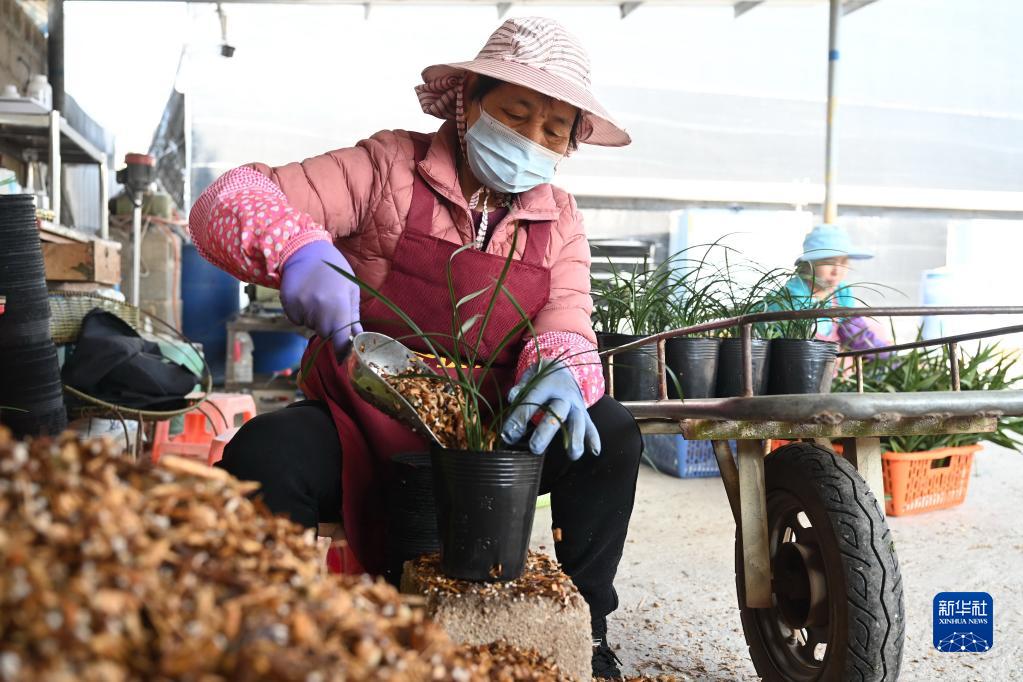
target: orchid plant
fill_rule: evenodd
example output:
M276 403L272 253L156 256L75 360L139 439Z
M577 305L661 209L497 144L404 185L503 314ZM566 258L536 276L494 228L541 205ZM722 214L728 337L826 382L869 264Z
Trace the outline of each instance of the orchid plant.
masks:
M384 294L355 275L328 263L337 273L355 284L394 313L411 331L411 335L395 339L400 342L411 338L420 339L429 352L446 371L428 374L407 374L402 377L442 383L453 396L464 431L464 449L484 452L500 449L499 431L502 423L519 405L526 405L532 388L551 373L563 369L557 360L568 360L568 355L549 359L539 364L537 371L527 378L512 398L507 399L494 373L494 359L525 334L535 346L537 357L541 356L531 320L505 285L515 252L516 233L509 253L497 278L486 286L458 297L453 274L459 256L474 248L473 244L464 245L452 253L446 265L446 282L452 310L449 334L438 335L423 331L410 315ZM484 334L502 297L509 301L519 315L518 321L504 336L490 354L484 355L481 349ZM466 315L462 311L468 303L486 296L483 312ZM562 434L567 448L567 431L562 424ZM312 365L321 343L309 361ZM536 404L536 410L546 410L546 406ZM496 394L496 401L487 398L487 394Z
M864 356L863 371L863 385L866 392L909 393L927 391L951 390L950 360L948 348L943 345L912 349L907 352ZM959 360L961 391L1018 389L1023 381L1020 365L1021 354L1016 350L1006 350L997 343L978 342L975 350L962 349ZM942 448L990 442L1012 449L1023 451L1023 417L1004 417L999 419L996 431L990 433L889 436L882 439L885 449L894 452L918 452ZM837 377L831 389L836 392L854 392L858 390L855 376L842 374ZM917 340L923 340L922 333L918 331Z

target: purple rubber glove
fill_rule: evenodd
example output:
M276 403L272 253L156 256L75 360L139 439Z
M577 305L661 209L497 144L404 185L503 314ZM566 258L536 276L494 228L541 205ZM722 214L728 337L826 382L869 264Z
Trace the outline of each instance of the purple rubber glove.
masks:
M294 323L312 329L322 338L331 338L335 351L340 353L345 349L351 337L363 331L359 318L360 287L326 265L329 263L351 274L352 270L342 253L330 241L314 241L300 248L285 261L281 276L280 297L286 317Z
M857 351L883 347L891 344L877 323L868 318L857 317L844 319L838 326L838 334L841 345L850 350ZM875 357L883 359L891 355L887 352L875 353Z
M529 443L530 449L535 455L544 453L555 436L565 427L569 437L567 453L571 461L579 460L584 451L584 444L595 456L600 454L601 446L598 432L590 417L578 383L570 371L559 361L541 360L525 372L516 386L509 391L508 400L514 402L523 390L528 390L521 402L512 412L503 425L502 438L507 444L515 444L522 438L534 413L544 408L545 414L533 433ZM539 372L541 378L533 380Z

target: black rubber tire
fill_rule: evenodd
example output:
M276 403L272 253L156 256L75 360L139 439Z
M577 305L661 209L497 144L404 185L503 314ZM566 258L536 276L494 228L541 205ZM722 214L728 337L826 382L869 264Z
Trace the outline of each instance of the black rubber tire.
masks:
M780 629L772 626L779 616L778 609L746 609L740 533L736 537L736 581L741 620L752 661L759 675L766 681L874 682L898 680L905 630L902 580L891 533L882 510L863 479L848 461L829 450L810 443L793 443L777 449L764 460L768 509L768 527L772 530L772 508L797 500L813 529L826 577L829 639L820 665L787 653L780 643ZM778 540L771 537L772 565Z

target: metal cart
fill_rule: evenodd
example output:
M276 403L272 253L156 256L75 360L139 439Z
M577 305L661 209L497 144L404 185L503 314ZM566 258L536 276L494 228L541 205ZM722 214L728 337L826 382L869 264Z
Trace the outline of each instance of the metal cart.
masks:
M895 680L899 674L905 630L902 582L893 540L885 518L880 436L994 432L999 417L1023 415L1023 391L959 391L958 344L964 341L1023 331L1018 326L838 355L855 358L859 393L752 396L752 327L756 323L821 317L820 309L755 314L670 331L602 352L611 370L615 353L657 343L660 400L624 402L645 434L681 434L687 439L711 439L735 523L735 577L741 621L753 663L761 677L770 681ZM668 399L664 341L673 338L729 328L741 329L744 397L684 400ZM862 355L942 344L949 347L951 391L911 393L863 393ZM1023 307L920 307L914 308L837 308L828 310L827 317L1023 314ZM768 458L768 439L800 441L775 449ZM842 457L831 450L831 439L842 440ZM737 440L737 456L734 460L727 440ZM613 371L608 371L609 392L613 395Z

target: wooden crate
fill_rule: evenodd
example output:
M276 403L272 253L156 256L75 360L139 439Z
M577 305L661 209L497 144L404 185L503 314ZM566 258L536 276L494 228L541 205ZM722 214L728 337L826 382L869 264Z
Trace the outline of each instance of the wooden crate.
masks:
M97 282L110 285L119 284L121 272L120 243L104 240L96 240L83 243L42 243L46 277L47 281L74 282Z

